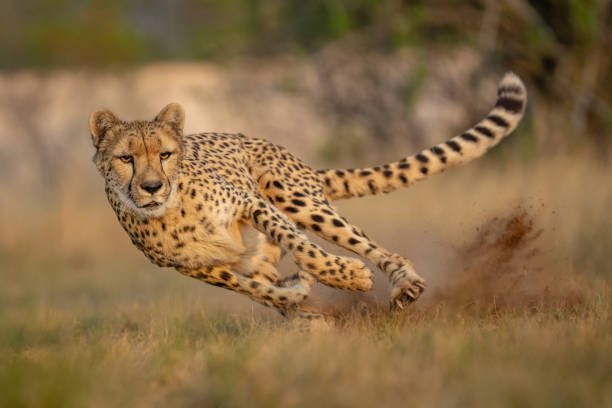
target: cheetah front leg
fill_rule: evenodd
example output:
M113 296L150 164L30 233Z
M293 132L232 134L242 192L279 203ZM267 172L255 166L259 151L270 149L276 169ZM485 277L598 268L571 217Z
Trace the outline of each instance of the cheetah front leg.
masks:
M264 233L283 248L287 249L292 255L296 264L304 271L312 275L322 283L336 288L367 291L372 287L372 273L360 260L332 255L328 253L307 238L283 213L259 197L252 197L242 217L251 221L255 228ZM309 279L309 275L301 274L300 279Z
M414 301L419 298L425 288L425 280L417 274L411 261L403 256L390 252L372 240L358 227L349 223L347 219L339 215L335 209L324 203L313 202L309 213L302 216L296 215L296 219L300 219L299 223L304 223L306 227L325 239L362 256L377 265L387 276L391 286L390 303L391 309L403 309L405 305Z
M425 280L417 274L411 261L403 256L390 252L372 240L358 227L349 223L347 219L339 215L335 209L324 203L313 202L309 213L299 218L301 223L305 223L307 227L325 239L360 255L374 263L387 275L391 286L390 305L392 309L403 309L405 305L418 299L425 289Z
M299 306L307 297L310 291L310 281L306 280L295 282L292 286L284 287L280 287L255 280L232 271L230 265L218 265L209 267L196 269L176 268L179 272L185 275L205 282L215 286L221 287L244 294L256 301L267 306L276 308L285 316L296 314L299 310Z

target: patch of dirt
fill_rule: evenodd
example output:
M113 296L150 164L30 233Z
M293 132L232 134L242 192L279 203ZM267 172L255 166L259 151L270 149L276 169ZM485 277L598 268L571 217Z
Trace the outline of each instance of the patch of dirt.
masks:
M459 246L443 274L444 282L413 304L407 311L420 313L436 312L442 309L452 313L483 314L489 315L496 312L511 311L532 313L547 307L571 307L582 303L584 299L569 272L569 268L548 248L544 229L539 226L536 215L519 206L506 213L495 216L476 227L474 235L467 238L465 244ZM350 294L343 296L334 296L335 301L328 300L324 308L326 314L342 320L352 313L363 315L379 315L387 310L388 291L376 293Z
M440 302L466 310L479 311L494 311L507 309L522 310L537 309L542 306L554 304L573 304L580 303L581 299L577 292L561 282L564 271L559 271L559 264L552 253L547 252L543 238L543 229L537 226L537 218L522 207L517 207L508 214L496 216L476 228L476 234L464 247L459 249L455 271L459 271L459 275L448 278L448 285L439 289L430 300L436 303Z

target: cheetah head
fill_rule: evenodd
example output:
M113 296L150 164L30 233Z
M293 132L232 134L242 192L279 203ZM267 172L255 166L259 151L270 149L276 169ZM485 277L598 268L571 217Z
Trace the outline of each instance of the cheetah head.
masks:
M93 144L96 150L93 160L106 182L106 188L115 191L124 204L141 216L147 218L158 218L163 216L168 208L172 206L175 199L183 149L182 142L184 118L184 110L179 104L169 104L151 121L143 121L123 122L109 110L100 110L91 114L89 122Z

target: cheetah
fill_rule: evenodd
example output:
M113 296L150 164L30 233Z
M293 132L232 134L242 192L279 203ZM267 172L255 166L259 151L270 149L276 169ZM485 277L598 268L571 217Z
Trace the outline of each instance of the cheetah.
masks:
M496 103L487 116L470 129L446 141L395 162L369 168L314 170L284 148L262 139L249 138L241 134L209 133L183 135L185 112L179 104L172 103L163 108L152 121L122 121L110 110L100 110L91 114L89 121L92 140L96 151L93 160L105 181L105 192L119 222L134 244L155 265L174 268L184 275L249 296L254 301L276 309L287 317L318 318L318 314L302 307L315 281L339 289L366 291L372 287L372 273L360 259L333 255L309 239L303 230L308 230L335 244L345 248L376 265L388 277L391 289L390 304L393 309L402 309L421 295L425 288L425 281L416 272L411 260L387 250L371 239L358 227L352 224L330 204L334 200L390 192L479 157L513 131L522 117L527 101L526 89L519 77L508 72L499 83ZM282 278L275 267L284 253L290 253L299 270L292 276Z

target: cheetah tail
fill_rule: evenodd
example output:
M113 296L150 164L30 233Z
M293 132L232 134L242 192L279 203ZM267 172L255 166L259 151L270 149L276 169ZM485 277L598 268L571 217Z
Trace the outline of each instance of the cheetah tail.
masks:
M444 142L398 161L380 166L360 169L348 169L338 170L334 169L318 170L317 173L323 184L326 197L332 200L390 192L452 167L461 165L481 156L512 132L522 118L527 100L527 92L521 79L513 73L507 72L498 85L497 100L493 108L486 117L467 131Z

